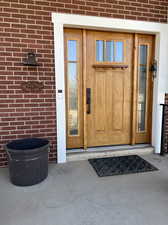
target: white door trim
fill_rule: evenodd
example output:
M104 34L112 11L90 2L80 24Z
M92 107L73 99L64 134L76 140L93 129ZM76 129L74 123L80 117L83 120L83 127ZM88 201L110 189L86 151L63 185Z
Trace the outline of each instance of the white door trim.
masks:
M156 34L156 40L155 57L158 62L158 69L157 76L154 82L153 110L152 129L152 144L155 149L155 153L159 153L160 151L161 134L162 116L162 108L160 107L160 103L164 103L165 93L168 92L168 67L167 69L168 61L168 24L157 23L118 19L89 16L56 13L52 13L52 21L54 25L54 43L55 65L55 75L56 97L56 110L57 132L57 162L60 163L66 162L66 119L65 96L65 90L64 67L64 35L63 31L64 27L82 28L86 28L102 30L129 32L147 33L152 34Z

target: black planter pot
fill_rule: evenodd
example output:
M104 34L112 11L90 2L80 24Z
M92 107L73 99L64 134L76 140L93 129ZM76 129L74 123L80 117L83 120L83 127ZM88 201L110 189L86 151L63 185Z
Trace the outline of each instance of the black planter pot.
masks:
M45 139L34 138L31 138L27 139L22 139L13 141L9 143L5 146L8 156L9 169L10 179L13 184L19 186L30 186L39 183L45 179L48 175L48 159L49 141Z

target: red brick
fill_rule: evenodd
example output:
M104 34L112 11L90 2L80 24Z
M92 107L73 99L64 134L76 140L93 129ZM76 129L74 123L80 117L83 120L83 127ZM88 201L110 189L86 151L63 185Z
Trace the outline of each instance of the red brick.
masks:
M23 28L21 29L26 28L26 25L24 24L17 23L19 24L12 24L12 27L15 28Z
M0 2L0 7L10 7L10 2Z
M72 3L80 5L86 5L86 1L85 0L81 1L83 0L72 0Z
M66 5L63 3L53 2L51 3L50 4L51 7L55 7L58 8L56 7L62 8Z
M8 12L13 13L11 12L15 13L20 11L19 10L15 8L4 8L4 12Z
M16 139L16 135L8 135L6 136L2 136L2 139L8 140L12 140ZM4 159L5 161L5 158Z
M138 2L147 3L150 1L148 0L138 0Z
M98 3L94 2L86 2L86 5L93 6L98 6Z
M4 18L4 22L11 23L19 23L19 19L13 18Z
M58 8L57 11L61 13L71 13L71 10L69 9L62 8Z
M10 27L10 24L8 23L2 23L1 21L0 26L1 27Z
M18 125L24 125L24 122L10 122L11 127L13 125L17 126Z

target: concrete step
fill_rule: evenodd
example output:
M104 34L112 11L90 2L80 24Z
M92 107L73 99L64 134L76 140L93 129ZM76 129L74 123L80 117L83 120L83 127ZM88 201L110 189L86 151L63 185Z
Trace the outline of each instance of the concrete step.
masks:
M76 150L68 150L67 153L67 161L73 161L86 160L92 158L110 157L121 156L137 154L138 155L145 155L154 153L154 149L152 146L146 145L138 145L136 146L125 146L125 149L122 145L122 147L105 147L91 148L87 150L80 149Z

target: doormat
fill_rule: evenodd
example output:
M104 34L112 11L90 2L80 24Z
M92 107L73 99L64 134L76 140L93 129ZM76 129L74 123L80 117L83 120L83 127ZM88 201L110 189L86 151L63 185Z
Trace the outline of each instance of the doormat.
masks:
M99 177L109 176L126 174L137 173L155 171L159 170L158 169L148 162L139 156L137 155L131 155L129 156L110 157L108 158L100 158L90 159L88 160L96 172Z

